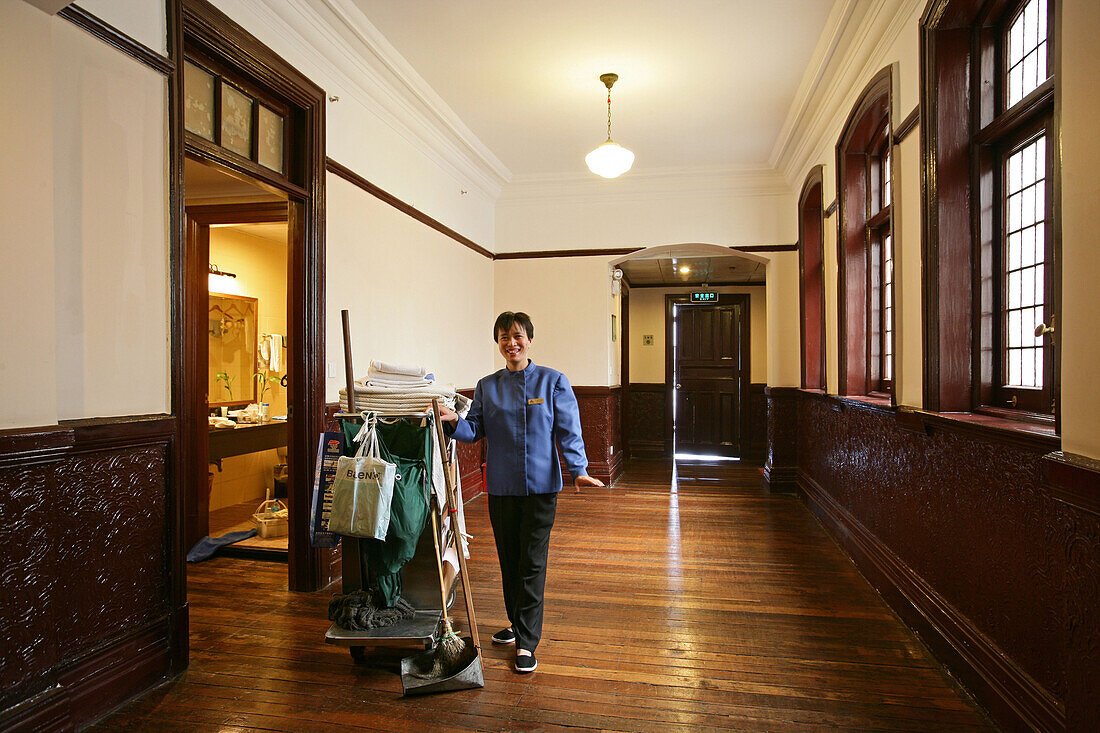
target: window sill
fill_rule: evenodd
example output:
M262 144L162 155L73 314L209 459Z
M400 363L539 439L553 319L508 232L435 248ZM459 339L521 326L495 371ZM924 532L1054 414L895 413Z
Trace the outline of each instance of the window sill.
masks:
M985 414L978 412L944 412L938 413L921 410L911 410L914 414L918 415L926 428L933 428L968 434L1011 444L1043 452L1059 451L1062 443L1053 426L1031 423L996 415Z

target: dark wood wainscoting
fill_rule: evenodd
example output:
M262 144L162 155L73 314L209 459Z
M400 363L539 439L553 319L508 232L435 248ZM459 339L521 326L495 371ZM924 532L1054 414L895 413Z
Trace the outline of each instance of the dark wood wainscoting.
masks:
M797 475L798 415L798 404L801 393L797 388L781 387L766 387L764 391L766 403L767 446L764 470L765 485L771 493L795 493L797 489L796 479Z
M588 472L592 476L599 479L609 485L617 480L623 469L623 445L620 431L621 419L621 391L620 387L592 386L573 386L574 392L578 400L586 452L589 462ZM565 480L569 480L568 473L563 473Z
M665 383L630 383L627 403L624 407L625 412L624 427L631 457L663 457L671 454L671 436L666 434L668 401Z
M1090 499L1100 495L1100 474L1093 463L1056 454L1057 438L977 428L923 413L911 413L803 391L797 403L797 480L807 504L901 617L908 623L1005 729L1087 730L1100 721L1100 700L1093 685L1100 676L1100 617L1095 613L1100 593L1100 517Z
M767 412L766 385L762 383L750 383L746 401L742 409L742 431L744 451L741 457L745 462L758 464L764 461L768 443L767 438Z
M5 729L48 730L80 728L169 675L179 629L186 636L186 607L172 608L172 560L169 556L175 524L171 509L170 462L176 423L171 416L151 416L73 421L51 428L0 431L0 502L5 516L0 541L0 564L3 568L0 610L0 634L4 647L0 676L0 726Z

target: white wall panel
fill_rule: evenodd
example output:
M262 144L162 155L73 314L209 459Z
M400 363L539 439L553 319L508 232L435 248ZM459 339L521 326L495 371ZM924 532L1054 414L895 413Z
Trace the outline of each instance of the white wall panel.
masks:
M166 149L167 82L164 76L136 62L64 20L53 21L55 286L58 414L60 419L158 413L169 411L169 308Z
M459 388L472 388L481 377L495 370L491 334L493 319L493 262L334 175L327 177L326 290L326 357L330 369L326 392L328 401L337 401L339 389L344 385L341 309L350 310L353 352L356 377L365 375L371 359L421 365L432 368L440 381L452 382Z
M0 97L19 102L0 105L0 136L5 152L0 158L0 342L0 429L54 424L57 418L54 333L53 173L51 35L52 19L26 3L7 0L0 5Z

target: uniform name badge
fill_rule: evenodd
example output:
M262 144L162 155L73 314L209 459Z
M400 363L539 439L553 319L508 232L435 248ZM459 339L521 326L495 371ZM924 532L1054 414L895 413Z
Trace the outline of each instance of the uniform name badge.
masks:
M542 404L545 402L544 398L532 398L527 401L527 405L535 405Z

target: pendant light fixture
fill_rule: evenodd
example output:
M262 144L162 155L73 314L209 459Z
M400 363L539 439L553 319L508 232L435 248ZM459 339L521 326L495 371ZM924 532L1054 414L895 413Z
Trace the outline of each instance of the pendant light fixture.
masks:
M611 137L611 87L618 79L618 75L614 73L605 73L600 76L600 81L604 83L608 91L607 101L608 109L608 134L607 141L586 155L585 162L591 171L604 178L616 178L629 170L634 162L635 154L614 142Z

